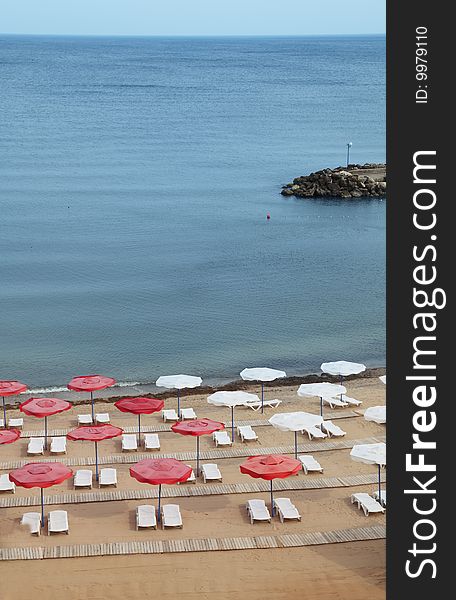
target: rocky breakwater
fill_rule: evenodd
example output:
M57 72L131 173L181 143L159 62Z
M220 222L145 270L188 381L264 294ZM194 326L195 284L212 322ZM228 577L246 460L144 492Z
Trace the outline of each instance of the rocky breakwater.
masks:
M305 198L317 197L358 198L366 197L381 198L386 196L386 164L379 164L367 163L363 165L351 164L346 167L338 167L334 169L327 168L308 175L295 178L292 182L283 186L281 194L285 196L293 196Z

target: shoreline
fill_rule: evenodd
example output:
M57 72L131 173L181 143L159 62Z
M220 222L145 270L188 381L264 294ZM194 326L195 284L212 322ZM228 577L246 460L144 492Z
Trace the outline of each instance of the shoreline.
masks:
M176 389L165 390L156 386L155 383L130 383L126 382L95 393L96 402L112 403L122 398L135 396L154 397L165 399L176 397ZM195 388L188 388L182 391L184 396L206 395L222 390L232 391L239 390L260 390L261 382L227 378L224 380L220 378L214 379L208 378L208 383ZM7 407L12 408L31 397L59 397L70 401L76 405L82 405L91 404L87 394L73 392L65 388L55 386L55 392L52 387L44 388L42 392L32 390L16 396L5 397L5 403ZM269 382L264 382L264 388L281 388L293 386L298 386L303 383L316 383L325 380L339 384L339 377L320 373L309 373L302 375L292 375ZM369 367L362 373L345 377L343 381L374 378L385 374L386 366L380 367ZM120 393L113 393L118 389Z

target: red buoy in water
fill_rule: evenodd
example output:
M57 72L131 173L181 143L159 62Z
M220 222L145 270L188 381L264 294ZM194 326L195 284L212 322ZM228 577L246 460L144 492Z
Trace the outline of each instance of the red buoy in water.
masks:
M270 214L268 211L267 216L267 220L270 220Z

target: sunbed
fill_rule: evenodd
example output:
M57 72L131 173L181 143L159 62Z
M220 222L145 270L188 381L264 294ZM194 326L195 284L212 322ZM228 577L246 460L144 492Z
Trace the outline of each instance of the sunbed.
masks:
M51 454L55 454L66 453L66 437L61 436L59 437L52 437L51 442L50 450Z
M252 499L247 502L246 506L247 512L249 516L251 524L255 521L266 521L271 522L271 516L268 509L265 504L264 500L258 499Z
M151 505L141 505L136 508L136 529L145 528L150 528L157 529L156 513L155 506Z
M181 420L193 420L197 419L197 416L193 408L182 408L180 412L180 416Z
M0 428L4 428L5 427L5 423L4 419L0 419Z
M82 469L76 471L74 478L74 488L85 487L92 488L93 474L92 470Z
M217 431L213 433L213 439L215 442L216 447L221 446L230 446L232 445L232 441L226 431Z
M122 451L137 451L138 447L136 434L122 434Z
M237 430L242 442L249 441L257 441L258 437L256 433L250 425L248 426L238 426Z
M23 425L23 418L10 418L8 421L8 426L9 428L22 429Z
M309 440L313 440L311 439L316 438L322 439L328 437L326 436L328 435L323 432L316 426L309 426L304 429L303 432L308 434Z
M31 437L29 441L27 450L27 454L32 455L44 454L44 450L45 440L43 437L39 437L35 438Z
M339 426L335 425L332 421L323 421L321 425L322 429L330 436L337 437L345 436L346 432L342 430Z
M250 407L252 410L256 411L261 410L262 406L268 408L277 408L282 402L282 401L278 399L275 399L271 400L264 400L262 405L262 402L258 400L252 401L246 403L246 406Z
M52 533L64 533L69 534L68 515L66 511L62 510L55 510L49 512L48 519L48 536Z
M161 506L161 518L162 530L166 527L176 527L183 528L183 524L181 515L179 505L173 504L167 504Z
M110 417L109 413L96 413L95 416L95 420L97 424L109 424L110 422Z
M342 401L354 406L360 406L362 403L362 401L360 401L351 397L349 397L345 395L343 395L341 399L342 399Z
M112 485L117 487L117 473L115 468L104 468L100 470L99 481L99 486L107 486Z
M9 479L9 475L7 474L3 474L1 475L0 476L0 492L8 492L15 493L15 484Z
M211 463L207 463L202 466L202 472L204 484L208 481L222 481L222 476L217 464Z
M348 403L344 401L339 398L323 398L323 403L328 404L333 410L334 408L335 407L344 407L348 406Z
M79 415L78 416L78 424L81 425L85 425L92 424L93 422L93 420L91 414L81 414Z
M148 433L144 434L144 446L146 450L160 450L160 443L158 434L151 433Z
M384 514L385 510L381 504L376 500L366 493L356 493L351 495L351 503L358 503L358 509L362 509L366 517L371 513L376 513L380 512Z
M191 472L191 473L188 479L182 482L178 482L179 484L186 483L192 483L196 484L196 479L195 474L193 470L193 468ZM189 466L188 464L187 466Z
M323 473L323 469L318 461L311 455L301 455L297 458L301 461L303 470L306 475L312 471Z
M168 421L178 421L179 419L178 415L174 409L164 409L162 412L162 417L165 422Z
M379 492L377 491L373 493L373 495L374 499L378 501L385 509L386 507L386 489L382 489L381 492L381 499L379 496Z
M274 501L274 505L277 510L279 514L280 521L283 523L285 519L301 521L301 516L298 511L294 504L293 505L289 498L275 498Z
M29 512L23 514L21 521L21 525L26 525L29 529L31 534L35 534L39 536L41 532L41 517L40 513L34 512Z

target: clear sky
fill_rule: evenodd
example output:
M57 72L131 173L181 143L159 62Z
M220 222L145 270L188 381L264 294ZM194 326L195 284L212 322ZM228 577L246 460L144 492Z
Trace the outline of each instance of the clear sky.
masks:
M108 35L280 35L385 33L385 0L0 0L0 33Z

